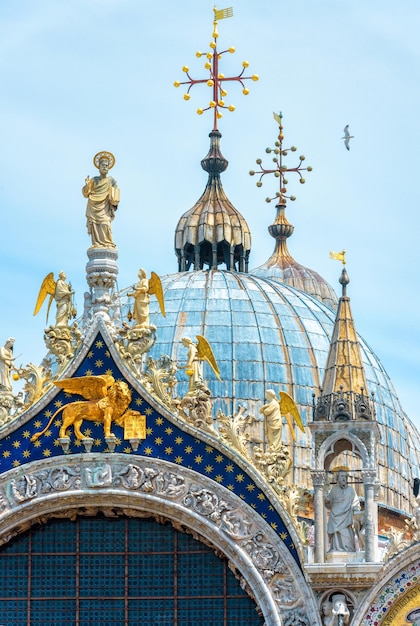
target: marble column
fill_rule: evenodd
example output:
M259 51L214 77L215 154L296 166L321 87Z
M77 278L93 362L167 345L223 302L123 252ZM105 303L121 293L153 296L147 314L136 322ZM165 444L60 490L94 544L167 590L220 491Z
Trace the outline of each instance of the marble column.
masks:
M325 559L325 520L324 489L326 474L325 470L313 470L311 473L312 480L314 488L314 510L315 532L315 540L314 559L316 563L323 563Z
M365 558L366 562L375 562L377 559L377 536L378 532L377 525L377 504L375 499L376 481L376 471L372 469L363 469L362 474L365 498Z

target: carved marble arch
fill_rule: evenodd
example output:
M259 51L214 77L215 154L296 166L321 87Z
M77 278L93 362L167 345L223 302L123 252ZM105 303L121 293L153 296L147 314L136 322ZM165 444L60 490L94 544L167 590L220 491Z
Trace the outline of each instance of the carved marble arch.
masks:
M366 446L359 437L348 431L345 435L339 431L329 436L321 445L317 453L316 462L316 469L323 470L329 470L332 462L343 452L348 452L349 454L360 458L363 468L373 468L373 462Z
M398 623L407 623L405 617L410 610L420 607L420 570L419 543L416 543L394 557L384 566L375 582L355 612L353 619L353 624L361 624L383 626L391 626Z
M267 625L278 626L295 623L298 617L302 626L315 626L320 624L316 601L299 567L287 549L267 522L231 491L198 473L162 460L119 454L82 454L56 457L18 467L3 474L0 481L0 545L6 542L35 523L45 522L50 517L70 517L97 511L168 520L179 530L190 533L215 548L216 553L223 555L238 574L245 588L258 605Z

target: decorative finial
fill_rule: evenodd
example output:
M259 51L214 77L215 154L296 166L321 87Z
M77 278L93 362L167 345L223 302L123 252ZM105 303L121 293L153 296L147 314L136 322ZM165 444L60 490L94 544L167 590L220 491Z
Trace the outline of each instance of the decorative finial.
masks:
M346 295L346 286L350 283L350 279L346 270L344 266L343 267L342 272L339 279L339 282L342 286L342 296L345 297Z
M214 6L213 41L209 43L210 51L205 54L200 51L196 52L196 57L200 59L203 55L207 58L204 68L209 71L209 78L199 79L194 79L189 75L189 66L184 66L182 69L188 77L188 81L175 81L173 86L188 85L187 91L184 95L185 100L190 100L190 91L193 86L197 84L205 84L212 89L212 99L207 107L196 109L199 116L208 110L213 110L214 122L213 130L218 130L216 121L222 117L221 109L226 109L232 112L236 107L232 104L226 105L224 99L227 95L227 91L224 88L224 83L228 81L234 81L239 82L242 86L244 95L248 95L249 89L245 87L244 81L249 80L257 81L259 77L255 74L248 76L244 76L244 73L249 64L246 60L242 62L243 69L237 76L227 77L219 71L219 61L225 53L234 53L236 49L232 46L222 52L218 52L217 47L217 40L218 36L217 26L218 20L233 16L233 8L218 10Z
M330 258L336 260L342 261L343 267L342 272L339 279L339 282L342 286L342 296L345 297L346 295L346 287L350 281L349 277L345 268L346 263L345 256L346 252L344 249L340 252L330 252Z
M279 132L278 139L275 143L275 148L265 148L268 154L274 152L273 162L275 164L273 169L267 169L262 167L262 161L260 158L255 161L259 165L260 170L256 172L252 169L249 173L252 177L256 174L261 174L256 184L258 188L262 186L262 178L267 174L272 174L279 179L279 190L273 198L267 197L266 202L270 202L277 199L277 204L282 205L286 204L285 198L295 201L296 196L286 196L288 180L285 177L286 173L291 172L295 172L299 175L301 184L305 184L305 179L302 175L303 171L312 171L311 165L303 169L302 164L305 159L304 154L299 157L300 162L296 167L292 168L283 164L283 157L287 156L289 151L294 152L298 149L294 146L286 149L283 148L283 142L284 138L282 120L282 113L273 113L273 116L279 126Z

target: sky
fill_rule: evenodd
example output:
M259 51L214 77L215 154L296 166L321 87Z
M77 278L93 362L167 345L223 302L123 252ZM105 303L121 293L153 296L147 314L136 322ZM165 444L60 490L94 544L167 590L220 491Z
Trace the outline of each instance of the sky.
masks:
M13 335L18 364L40 363L46 352L43 336L46 307L34 318L33 311L42 280L50 272L65 271L75 290L80 315L86 286L85 268L90 241L85 228L85 200L80 193L86 176L97 174L91 159L100 150L112 151L117 160L112 172L121 190L121 200L112 231L119 250L119 288L135 284L139 266L163 275L178 271L172 240L179 217L197 202L208 179L199 162L207 154L212 118L209 112L197 116L196 110L207 106L212 94L207 86L194 86L186 103L183 88L175 89L173 83L185 79L181 67L188 65L193 78L207 78L204 62L195 52L208 52L213 30L213 3L207 0L170 1L118 0L3 0L0 4L0 83L0 173L1 223L0 270L0 344ZM399 5L389 0L302 0L291 4L277 0L240 0L216 8L233 7L233 17L219 21L219 51L234 46L237 52L223 56L221 70L226 76L240 73L244 59L249 62L249 74L258 74L259 82L249 82L250 95L244 96L238 84L230 83L226 103L235 105L235 112L224 112L219 124L222 151L230 164L222 179L225 193L250 224L253 239L250 268L257 267L269 258L275 245L267 230L275 215L275 206L264 201L278 189L273 178L258 189L248 173L259 157L269 167L265 147L272 147L279 131L272 113L282 111L286 147L296 145L313 169L302 186L297 177L289 176L288 190L298 198L287 206L286 215L295 228L288 250L298 262L318 272L339 291L340 263L329 258L329 252L345 249L350 283L348 287L356 328L381 361L394 384L405 412L420 429L419 261L418 141L420 134L420 39L420 3L408 0ZM354 136L347 152L341 139L346 124ZM285 163L297 166L292 156Z

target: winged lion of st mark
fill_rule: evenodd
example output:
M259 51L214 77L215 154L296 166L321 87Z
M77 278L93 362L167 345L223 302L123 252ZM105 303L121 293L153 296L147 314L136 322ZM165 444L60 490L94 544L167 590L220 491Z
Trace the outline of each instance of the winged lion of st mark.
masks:
M132 398L131 392L126 382L120 380L116 381L111 375L103 375L99 376L88 376L65 379L53 382L55 385L70 394L76 394L82 396L86 400L77 400L64 405L57 409L44 429L32 436L31 441L35 441L47 431L57 416L62 412L62 421L59 433L59 438L66 438L69 427L73 426L75 435L80 441L86 437L81 431L83 420L103 423L105 439L114 436L110 429L113 422L122 427L126 417L140 416L140 413L128 408Z

